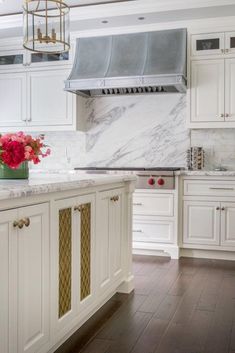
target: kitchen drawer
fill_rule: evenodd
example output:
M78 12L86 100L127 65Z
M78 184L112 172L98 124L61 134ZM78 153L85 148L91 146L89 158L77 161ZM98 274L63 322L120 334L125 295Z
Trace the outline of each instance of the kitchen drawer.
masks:
M154 194L145 193L138 194L138 192L136 192L135 194L134 192L133 203L133 211L134 215L145 215L168 216L174 216L174 195L172 194L162 194L158 193Z
M170 221L162 221L144 220L134 219L133 224L133 241L136 242L147 242L168 243L173 243L174 223Z
M211 180L184 180L184 195L187 196L205 196L203 195L210 196L235 196L235 180L229 181L219 180L215 181Z

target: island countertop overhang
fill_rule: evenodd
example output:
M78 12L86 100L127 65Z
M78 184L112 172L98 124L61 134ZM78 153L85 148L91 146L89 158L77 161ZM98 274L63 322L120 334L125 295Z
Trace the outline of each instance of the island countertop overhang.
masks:
M68 171L68 172L59 173L43 172L31 172L28 180L0 180L0 201L32 196L36 195L67 191L77 189L86 189L86 188L99 186L125 182L133 182L137 179L134 175L127 175L123 174L114 175L88 174Z

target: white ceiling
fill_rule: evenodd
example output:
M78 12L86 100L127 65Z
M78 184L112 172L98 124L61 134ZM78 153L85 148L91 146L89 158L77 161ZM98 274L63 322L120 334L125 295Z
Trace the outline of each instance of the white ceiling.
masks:
M23 0L2 0L3 2L0 1L0 15L7 14L17 13L22 12L22 6ZM79 6L90 5L102 3L118 2L121 0L65 0L66 3L70 6ZM132 1L130 0L125 0L128 1Z

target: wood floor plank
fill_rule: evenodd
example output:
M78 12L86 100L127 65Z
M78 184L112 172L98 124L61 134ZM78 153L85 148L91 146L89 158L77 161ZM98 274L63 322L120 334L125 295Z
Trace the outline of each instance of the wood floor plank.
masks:
M217 302L218 300L219 291L221 287L223 276L222 271L218 270L220 271L209 271L208 274L205 285L199 300L197 308L201 310L214 311L215 311Z
M233 321L232 331L231 332L230 345L230 349L231 351L235 351L235 321Z
M145 329L152 317L153 316L149 313L137 312L134 316L133 314L132 320L129 320L122 323L122 325L121 329L116 332L115 339L113 343L110 346L107 351L107 353L130 353L133 348L136 342L142 333Z
M156 313L157 310L163 301L165 297L165 294L157 293L155 294L149 295L145 300L141 306L140 306L138 310L143 312Z
M193 315L189 323L185 328L185 332L181 339L180 346L180 353L195 353L202 352L205 346L209 331L212 319L213 313L208 311L204 311L196 310Z
M154 353L157 348L158 347L165 332L167 328L169 322L165 320L161 320L156 318L152 318L143 332L136 343L131 353Z
M123 306L116 313L103 327L99 332L97 336L99 338L110 340L115 340L119 335L121 331L122 333L123 324L127 322L132 322L132 317L136 312L146 298L146 297L140 295L132 294L129 300L123 304Z
M90 343L81 351L80 352L83 353L106 353L112 342L107 340L97 339L95 339ZM79 350L78 352L79 353Z
M154 316L157 319L170 321L174 315L182 299L182 297L181 296L169 295L170 294L166 295L164 299L161 303L161 304L158 308Z
M193 275L192 275L181 273L180 275L170 289L168 293L171 295L174 295L181 296L186 292L190 285L192 281L193 277Z

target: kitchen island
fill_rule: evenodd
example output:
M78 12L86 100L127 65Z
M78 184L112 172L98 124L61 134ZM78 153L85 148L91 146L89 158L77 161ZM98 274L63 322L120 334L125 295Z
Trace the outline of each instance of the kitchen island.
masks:
M127 175L93 175L65 172L67 173L32 173L29 180L0 180L0 256L1 260L0 275L0 352L9 353L41 353L54 352L60 345L117 292L129 293L133 290L132 259L132 196L135 185L135 177Z

